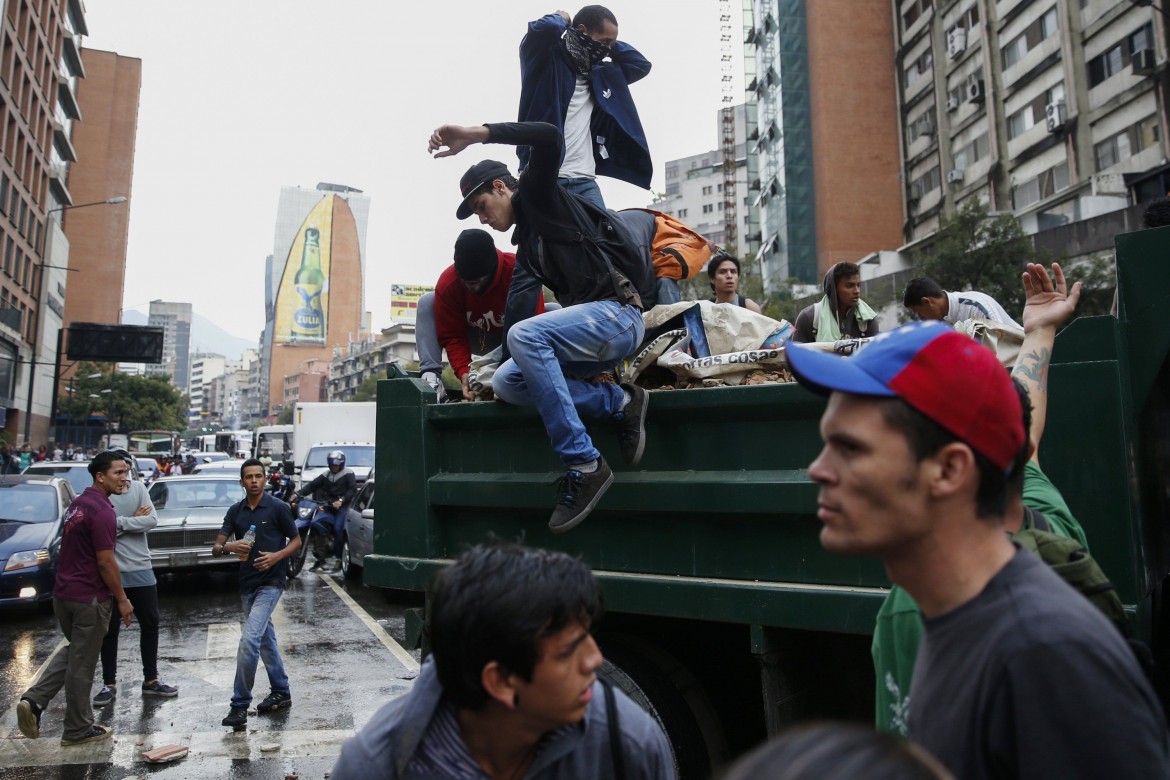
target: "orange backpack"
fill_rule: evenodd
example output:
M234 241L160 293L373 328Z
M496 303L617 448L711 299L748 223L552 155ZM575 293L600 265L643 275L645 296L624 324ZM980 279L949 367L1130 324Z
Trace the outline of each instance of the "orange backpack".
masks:
M716 245L673 216L648 209L635 209L655 215L655 233L651 247L651 257L656 277L675 279L689 279L701 273L714 253L720 250Z

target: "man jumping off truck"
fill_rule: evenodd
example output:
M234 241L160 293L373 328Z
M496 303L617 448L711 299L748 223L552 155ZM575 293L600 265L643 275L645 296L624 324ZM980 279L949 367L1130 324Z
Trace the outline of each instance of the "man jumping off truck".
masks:
M487 159L469 168L460 181L461 202L455 215L462 220L476 213L481 222L502 233L515 226L513 241L517 246L517 264L552 290L564 309L509 323L505 344L511 357L500 366L492 382L496 396L509 403L535 406L542 417L552 445L567 468L548 527L555 532L567 532L586 518L613 481L613 473L586 431L581 416L612 420L627 464L636 467L644 452L647 391L636 386L591 381L637 349L645 332L642 310L655 302L655 276L619 219L556 184L562 149L562 134L552 125L538 121L471 126L443 125L432 133L427 148L438 157L453 156L476 142L532 146L530 162L517 182L503 163Z

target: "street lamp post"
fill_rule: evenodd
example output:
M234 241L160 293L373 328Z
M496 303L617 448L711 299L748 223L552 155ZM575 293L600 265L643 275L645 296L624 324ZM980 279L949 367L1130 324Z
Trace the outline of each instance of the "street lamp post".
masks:
M124 196L116 196L102 200L80 204L59 206L47 211L45 227L41 235L39 251L40 263L36 273L37 306L31 342L33 355L30 362L23 436L26 442L30 441L31 422L34 397L33 393L39 346L38 340L40 335L39 320L43 315L44 275L41 268L46 267L56 268L45 263L45 252L48 230L50 229L48 216L53 213L79 208L104 205L115 205L127 202L128 198ZM54 362L54 377L50 407L50 429L54 424L59 386L62 339L64 320L57 336L57 347Z

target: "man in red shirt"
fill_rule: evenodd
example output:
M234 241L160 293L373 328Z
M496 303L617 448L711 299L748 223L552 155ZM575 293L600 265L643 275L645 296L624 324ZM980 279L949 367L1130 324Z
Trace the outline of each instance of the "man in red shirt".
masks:
M454 261L440 276L434 293L428 293L420 299L417 312L416 332L422 378L441 393L442 350L446 350L451 367L462 383L463 398L475 400L469 386L469 367L472 355L485 355L500 346L503 332L505 304L515 265L515 254L497 250L490 234L480 228L462 231L455 244ZM545 311L543 298L538 296L536 314Z
M123 590L115 555L117 518L108 496L125 492L129 484L129 468L126 461L110 452L102 452L88 464L94 483L72 502L65 516L54 589L53 608L68 644L53 655L40 678L21 697L17 707L19 729L26 738L39 738L41 715L51 699L65 686L66 710L61 744L66 747L107 739L112 730L94 722L90 695L96 663L115 602L125 626L130 624L133 608Z

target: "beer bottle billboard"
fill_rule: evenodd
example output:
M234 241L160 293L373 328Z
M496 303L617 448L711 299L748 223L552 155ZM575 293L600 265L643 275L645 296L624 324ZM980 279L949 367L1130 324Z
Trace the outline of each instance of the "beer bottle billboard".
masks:
M325 279L321 266L319 229L312 227L304 229L304 243L300 264L294 279L294 288L298 297L298 306L292 317L291 336L294 341L310 341L323 342L325 335L325 318L322 305L322 295Z

